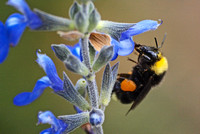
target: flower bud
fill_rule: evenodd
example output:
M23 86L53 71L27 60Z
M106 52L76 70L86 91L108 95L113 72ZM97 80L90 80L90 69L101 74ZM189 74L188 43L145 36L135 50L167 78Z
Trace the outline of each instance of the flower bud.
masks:
M95 7L93 3L93 2L90 1L88 5L89 11L90 14L94 9Z
M86 95L86 91L87 83L85 79L82 78L78 80L76 84L75 88L84 98Z
M89 121L92 126L97 126L97 127L103 124L105 116L104 118L104 114L102 110L98 109L94 109L90 112L89 117Z
M87 17L83 12L79 11L80 12L76 13L75 18L74 16L75 25L78 31L81 31L79 32L83 33L87 32L88 25L89 25Z
M79 4L76 2L74 2L70 9L69 14L70 18L73 20L76 13L78 13L79 10L80 12L80 8L81 8Z
M97 10L95 8L90 14L89 19L89 23L88 32L90 32L94 30L98 24L101 18L101 17Z

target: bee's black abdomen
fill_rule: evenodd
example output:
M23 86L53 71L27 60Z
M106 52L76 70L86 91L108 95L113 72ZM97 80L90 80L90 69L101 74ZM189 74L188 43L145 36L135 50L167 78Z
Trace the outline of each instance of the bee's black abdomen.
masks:
M113 94L114 92L117 98L118 99L119 99L121 103L128 104L132 102L133 100L130 95L131 94L128 94L121 90L121 82L117 80L115 84L113 90Z
M159 75L155 75L153 78L153 81L151 82L153 87L154 86L155 86L159 84L162 80L166 72L163 73Z

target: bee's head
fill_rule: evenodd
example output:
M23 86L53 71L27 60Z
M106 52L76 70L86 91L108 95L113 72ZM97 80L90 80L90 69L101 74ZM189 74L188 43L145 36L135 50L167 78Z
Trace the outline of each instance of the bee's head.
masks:
M142 64L146 64L149 65L153 64L160 59L161 55L161 53L158 48L146 46L145 45L135 44L135 50L139 53L138 62Z
M142 45L135 43L135 50L139 53L138 62L142 65L148 66L152 65L156 62L160 60L162 58L162 54L160 50L161 47L163 46L165 38L166 38L166 33L164 37L164 38L160 46L158 46L157 39L155 38L156 47L153 47Z

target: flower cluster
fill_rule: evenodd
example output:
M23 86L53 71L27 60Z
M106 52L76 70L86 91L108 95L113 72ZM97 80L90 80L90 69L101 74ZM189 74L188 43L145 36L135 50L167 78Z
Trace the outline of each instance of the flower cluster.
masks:
M28 105L40 97L44 90L48 87L53 89L54 93L64 98L68 101L73 104L77 113L73 115L65 115L56 117L49 111L39 112L38 117L38 124L43 123L48 123L52 127L42 131L41 133L57 134L64 133L68 133L81 126L84 124L91 126L83 128L86 132L91 134L95 131L97 133L103 133L102 125L104 120L104 113L105 107L109 105L111 93L116 80L119 63L118 63L111 67L109 63L111 60L115 60L119 55L124 56L131 54L134 49L134 42L132 37L147 31L155 30L163 23L152 20L144 20L137 23L120 23L109 21L101 20L100 15L90 0L81 0L80 4L75 1L70 10L70 19L55 16L44 12L37 9L33 11L31 10L25 0L8 0L7 4L14 7L23 14L15 13L10 15L4 25L0 20L0 63L3 63L8 54L10 46L15 47L18 43L26 27L37 31L41 30L52 31L58 31L61 37L68 39L79 39L78 43L73 46L65 45L52 45L52 48L56 56L63 62L67 69L82 76L84 78L79 79L75 86L64 72L63 77L63 81L58 75L55 66L51 58L44 54L39 53L39 51L36 52L37 58L37 62L41 68L45 71L46 75L41 78L36 82L35 86L31 92L24 92L17 95L14 99L14 104L18 106ZM106 66L104 71L100 95L98 93L95 78L95 73L99 71L104 66ZM89 102L85 97L87 93L89 97Z

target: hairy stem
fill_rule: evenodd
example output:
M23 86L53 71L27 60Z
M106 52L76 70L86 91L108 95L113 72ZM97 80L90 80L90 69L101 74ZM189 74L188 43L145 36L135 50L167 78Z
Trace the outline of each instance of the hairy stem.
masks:
M92 71L91 68L90 62L89 51L89 47L88 43L89 41L89 37L88 36L90 35L86 35L85 37L81 39L81 49L83 61L87 67L88 67L90 71Z
M103 134L103 130L102 126L98 126L100 127L95 127L95 134Z
M89 77L86 79L88 84L88 92L90 99L91 104L93 108L98 108L98 92L96 84L95 75L96 74L93 74L90 63L89 51L88 42L89 41L88 36L85 36L85 37L81 39L81 50L84 64L88 67L91 72L90 73Z
M86 66L87 66L90 71L90 73L88 77L86 77L86 78L88 85L88 93L91 105L92 105L92 108L97 108L98 110L99 106L98 102L99 100L99 96L97 87L95 77L95 73L93 73L91 66L89 52L89 34L86 34L86 32L84 38L81 39L81 49L83 61ZM98 126L100 127L95 127L94 130L95 134L103 134L103 130L102 126ZM88 9L86 3L83 3L83 12L86 14L88 14Z

